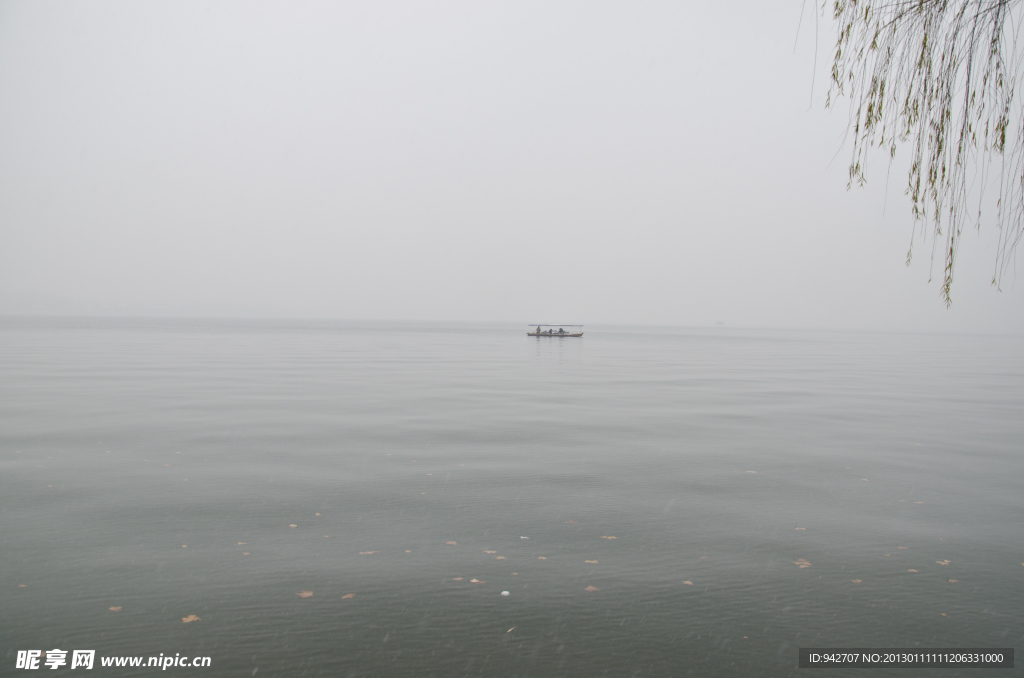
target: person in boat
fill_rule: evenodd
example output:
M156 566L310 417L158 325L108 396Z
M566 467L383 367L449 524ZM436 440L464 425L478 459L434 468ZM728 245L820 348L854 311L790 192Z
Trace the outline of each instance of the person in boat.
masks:
M539 335L541 334L541 328L539 325L536 329L536 334Z
M565 332L563 328L559 328L558 334L565 334Z

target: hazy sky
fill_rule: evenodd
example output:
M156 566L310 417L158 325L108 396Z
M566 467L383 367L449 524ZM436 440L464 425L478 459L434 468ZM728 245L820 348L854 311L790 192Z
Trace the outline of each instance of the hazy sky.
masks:
M886 164L879 156L865 189L846 190L845 110L823 110L832 26L822 18L815 76L814 18L808 11L797 39L801 2L558 2L417 2L1 1L0 13L0 313L124 313L599 323L604 322L760 326L1024 331L1024 280L1005 279L1002 294L989 286L995 257L992 232L965 234L951 311L941 303L939 281L928 284L930 245L919 241L912 267L903 265L912 227L901 165L894 168L886 191Z

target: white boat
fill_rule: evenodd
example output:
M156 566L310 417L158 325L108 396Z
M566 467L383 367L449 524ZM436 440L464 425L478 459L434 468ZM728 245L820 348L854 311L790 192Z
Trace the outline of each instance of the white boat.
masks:
M534 330L527 333L527 336L546 337L583 337L582 325L551 325L539 324L529 326Z

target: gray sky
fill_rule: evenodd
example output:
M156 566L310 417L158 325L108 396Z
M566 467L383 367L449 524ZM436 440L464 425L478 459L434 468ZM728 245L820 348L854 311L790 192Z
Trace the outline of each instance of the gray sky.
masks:
M832 25L821 19L816 79L813 15L808 14L795 44L802 2L387 2L130 2L2 0L0 18L0 312L274 315L351 318L660 324L876 328L1024 332L1024 281L1006 278L1001 294L989 286L995 257L993 232L964 236L951 312L940 301L941 259L929 284L929 243L918 242L913 267L903 265L912 227L901 165L894 166L886 194L886 164L878 157L867 188L846 191L845 110L824 111Z

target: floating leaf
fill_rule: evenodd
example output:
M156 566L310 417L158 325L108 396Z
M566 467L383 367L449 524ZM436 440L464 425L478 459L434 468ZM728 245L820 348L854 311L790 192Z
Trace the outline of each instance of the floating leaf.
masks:
M897 548L901 550L906 550L910 547L902 546L898 546Z
M325 539L326 538L330 538L330 536L328 535L323 535Z
M453 578L453 581L462 581L463 579L463 577L457 577Z
M794 529L802 531L806 531L806 528L802 527L797 527Z
M959 583L957 579L947 579L947 582L950 583Z
M858 584L863 582L863 580L858 579L854 579L850 581L853 583Z
M906 571L914 573L918 573L919 571L915 569L909 569Z
M110 612L111 611L118 612L122 610L122 606L113 606L108 608Z
M516 576L519 574L515 572L510 573L514 576Z
M301 598L310 598L313 596L313 592L310 590L305 590L307 591L303 591L296 593L297 596Z
M493 554L497 552L493 550L492 550L484 550L484 553L489 554Z
M566 520L565 523L568 524L577 524L577 521L571 520Z
M410 550L406 550L405 553L411 553L412 551Z
M483 580L474 579L471 579L469 583L482 584L487 582Z
M951 561L947 559L940 561L936 561L936 564L942 565L944 566L949 565Z
M596 560L585 560L585 563L590 564L598 564L598 561Z
M798 558L793 564L797 565L799 568L803 569L811 567L812 565L811 563L802 558Z
M458 542L456 541L448 541L447 540L446 545L457 545Z
M548 557L541 556L537 558L541 560L546 560L547 558Z
M359 555L368 555L380 553L380 551L371 551L359 552Z
M246 543L244 542L238 542L237 545L246 545Z
M593 592L600 591L600 589L596 587L591 585L584 589L584 591L589 592Z
M188 546L187 545L183 545L180 547L184 548L188 548Z
M509 629L508 630L506 633L509 633L516 628L518 627L513 627Z
M18 585L19 588L24 588L28 586L24 584L23 584Z
M497 555L496 560L504 560L507 558L503 556L498 556Z
M861 478L862 481L869 481L869 479L865 478Z
M891 557L891 554L884 554L885 557Z
M709 557L705 555L698 558L703 559L705 559Z
M354 598L356 594L352 593L348 594L346 594L342 596L342 599L350 599Z
M753 474L757 474L759 472L748 470L747 473Z
M686 580L685 579L682 583L685 585L693 586L694 585L692 581Z
M195 615L189 615L182 618L182 623L188 623L197 621L201 621L201 618Z
M617 539L617 537L613 536L601 536L600 538L604 539L611 540Z
M295 524L289 524L289 527L292 528L297 528L297 525Z
M941 616L948 617L947 613L941 613Z
M915 504L924 504L927 502L921 501L916 501Z
M321 516L321 514L319 513L315 513L315 516Z
M242 555L245 556L251 555L251 553L249 552L243 552Z

